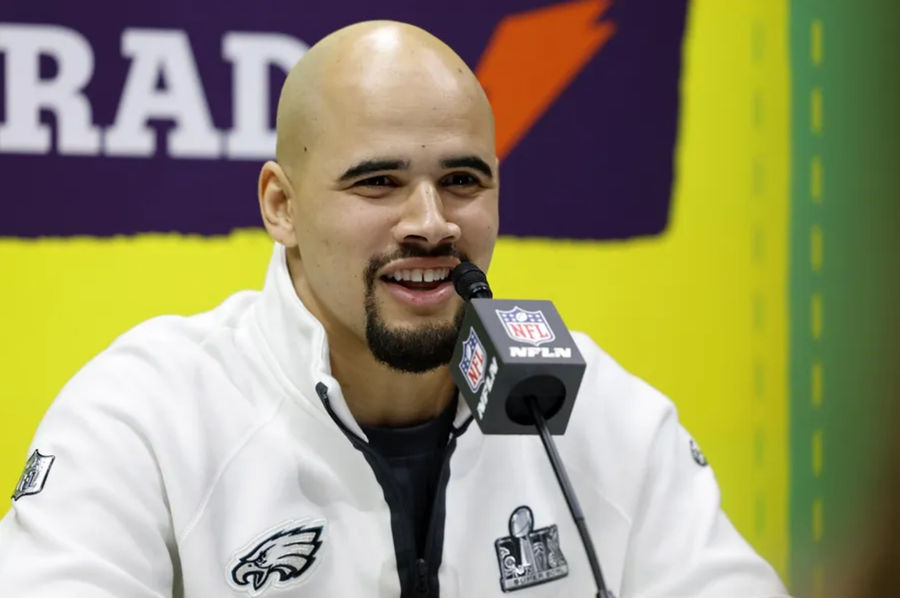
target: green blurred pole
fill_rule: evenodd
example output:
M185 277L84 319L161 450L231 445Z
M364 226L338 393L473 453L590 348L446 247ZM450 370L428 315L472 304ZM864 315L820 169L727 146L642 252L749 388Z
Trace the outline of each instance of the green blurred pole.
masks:
M887 436L897 424L888 417L900 394L900 117L900 4L896 0L828 1L792 0L790 20L790 40L792 77L790 302L791 548L791 587L798 596L830 596L857 565L865 546L864 528L881 515L873 510L879 484L886 472Z

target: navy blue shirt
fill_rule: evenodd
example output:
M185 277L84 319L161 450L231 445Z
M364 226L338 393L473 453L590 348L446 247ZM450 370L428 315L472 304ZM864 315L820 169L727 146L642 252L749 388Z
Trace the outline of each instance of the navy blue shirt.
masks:
M456 410L456 399L437 418L418 425L407 427L360 426L369 440L369 444L387 463L394 482L412 515L417 554L420 558L424 553L424 548L437 484Z

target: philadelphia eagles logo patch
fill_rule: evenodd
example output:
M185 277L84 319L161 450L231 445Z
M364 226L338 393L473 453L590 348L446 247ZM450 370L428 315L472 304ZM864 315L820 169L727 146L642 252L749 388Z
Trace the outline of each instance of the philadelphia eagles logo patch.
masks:
M298 584L308 579L311 574L311 569L317 560L317 554L322 544L325 520L305 520L288 521L257 536L235 554L229 565L228 581L232 588L245 592L255 598L273 587L282 588Z
M494 542L500 571L500 583L502 591L509 592L568 576L568 564L560 548L558 528L555 524L535 530L532 510L527 506L520 506L514 510L509 519L509 536L499 538Z

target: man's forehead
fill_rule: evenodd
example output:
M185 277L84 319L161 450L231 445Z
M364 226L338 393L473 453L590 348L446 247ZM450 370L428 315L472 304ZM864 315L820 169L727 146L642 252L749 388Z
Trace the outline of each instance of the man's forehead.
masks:
M429 34L416 28L406 28L391 26L382 26L369 31L342 44L333 44L333 50L326 52L319 61L318 76L325 87L332 85L344 89L357 87L365 92L393 86L431 88L447 91L464 87L471 87L475 79L470 69L450 48Z
M438 87L425 84L421 81L407 82L400 81L382 81L379 85L369 86L356 82L323 90L321 106L329 121L336 121L347 127L363 129L384 126L398 126L427 128L440 128L471 132L476 132L483 127L491 124L490 106L472 90L460 86Z
M280 157L288 158L288 153L304 161L313 157L331 162L339 159L345 169L352 162L381 157L402 159L416 166L426 148L442 154L477 154L493 160L493 117L484 92L467 66L447 47L424 32L395 25L363 25L338 35L321 51L309 50L314 59L291 73L279 106L279 138L285 151ZM432 155L432 162L440 160Z
M437 135L458 134L476 135L485 129L493 126L490 106L476 79L462 66L448 64L426 49L415 53L418 60L411 60L407 57L399 61L385 60L384 56L371 58L352 69L345 63L322 83L320 107L326 111L329 125L336 124L364 135L371 129L375 135L384 135L383 129L401 128L421 131L424 136L432 129Z
M390 160L404 163L411 168L430 168L454 157L473 155L490 162L494 156L493 124L489 116L472 109L460 110L452 107L447 111L438 106L414 103L410 106L384 106L380 109L369 107L343 113L329 108L330 114L320 124L317 142L313 144L317 157L339 161L341 167L368 160Z

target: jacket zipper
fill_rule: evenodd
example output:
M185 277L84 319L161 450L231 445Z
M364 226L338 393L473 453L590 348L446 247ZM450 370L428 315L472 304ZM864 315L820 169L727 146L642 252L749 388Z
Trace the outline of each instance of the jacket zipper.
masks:
M423 558L418 558L415 563L416 575L415 593L419 596L428 596L429 591L428 576L428 562Z
M412 596L423 597L431 597L430 564L437 560L437 553L443 546L435 546L434 537L439 517L437 507L445 497L446 487L449 480L449 464L450 458L455 449L457 438L467 429L473 418L469 417L460 428L452 427L441 466L439 476L432 503L425 543L424 558L414 554L407 564L407 571L413 575L412 589L407 587L410 575L401 576L401 597L410 595L408 590L412 590ZM364 454L372 467L377 466L380 471L375 471L376 477L383 489L389 492L392 497L388 502L390 508L391 504L400 505L405 502L390 475L388 467L380 455L344 425L334 412L331 406L327 386L319 381L315 388L318 395L329 415L355 448ZM400 520L402 527L401 535L405 538L409 547L415 547L415 538L409 516L402 516ZM391 508L392 521L395 515L394 510Z

